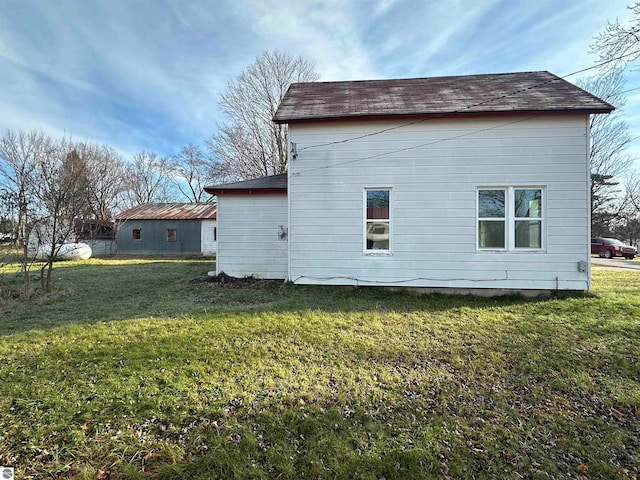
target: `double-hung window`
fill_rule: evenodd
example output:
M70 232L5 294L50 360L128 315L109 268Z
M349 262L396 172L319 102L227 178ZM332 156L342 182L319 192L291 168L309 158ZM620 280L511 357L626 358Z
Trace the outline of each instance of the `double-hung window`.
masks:
M364 190L364 254L390 254L391 252L391 188L368 188Z
M502 250L506 251L527 250L543 250L543 188L537 187L501 187L499 188L478 188L477 203L478 220L477 225L478 232L477 239L478 250Z

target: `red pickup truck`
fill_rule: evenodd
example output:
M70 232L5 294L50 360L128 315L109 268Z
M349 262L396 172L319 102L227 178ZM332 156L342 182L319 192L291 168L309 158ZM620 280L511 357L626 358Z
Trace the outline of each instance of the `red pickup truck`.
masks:
M637 250L635 247L627 245L618 240L609 238L591 238L591 254L597 254L601 257L609 259L618 256L624 257L628 259L632 259L637 255Z

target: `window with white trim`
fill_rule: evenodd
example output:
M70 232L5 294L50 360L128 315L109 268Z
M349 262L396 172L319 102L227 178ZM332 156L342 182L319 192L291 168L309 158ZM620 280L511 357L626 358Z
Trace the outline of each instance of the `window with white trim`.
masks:
M479 188L477 198L477 245L479 250L503 250L507 251L522 250L543 250L543 193L544 189L540 187L498 187L496 188Z
M391 188L368 188L364 190L364 250L365 254L389 254L391 251Z

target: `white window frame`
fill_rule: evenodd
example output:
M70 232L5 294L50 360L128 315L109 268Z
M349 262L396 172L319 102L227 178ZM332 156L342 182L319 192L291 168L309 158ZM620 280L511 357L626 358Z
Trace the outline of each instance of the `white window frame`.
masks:
M363 256L383 257L392 255L393 249L393 191L392 187L384 186L386 187L363 187ZM367 191L385 190L389 192L389 214L388 219L367 219ZM389 227L389 248L384 250L378 249L367 249L367 222L384 223L388 223Z
M497 187L483 187L477 188L476 195L476 246L479 251L506 251L509 245L507 240L509 227L508 226L509 207L508 192L508 187L501 186ZM480 191L487 191L489 190L500 190L505 192L504 198L505 200L505 215L502 217L479 217L480 210L479 195ZM480 226L480 221L502 222L505 226L504 230L505 234L504 243L505 247L494 247L484 248L479 245Z
M485 186L476 188L476 249L480 252L493 252L540 253L546 251L546 187L538 185L498 185L494 186ZM481 218L479 215L480 211L479 200L479 192L485 190L505 190L505 218ZM481 248L479 244L479 224L480 220L485 221L490 220L501 221L505 221L505 248ZM541 190L541 208L540 217L515 217L515 190ZM516 248L515 242L516 221L540 221L541 225L541 248Z

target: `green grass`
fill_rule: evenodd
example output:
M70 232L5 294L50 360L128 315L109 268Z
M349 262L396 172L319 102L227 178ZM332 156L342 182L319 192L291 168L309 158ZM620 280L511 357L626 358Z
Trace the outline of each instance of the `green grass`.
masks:
M208 261L148 260L100 260L60 264L54 271L56 294L28 304L14 299L0 304L0 464L16 466L18 478L79 478L83 479L330 478L394 479L417 478L636 478L640 465L640 275L635 272L594 271L594 292L535 301L513 297L493 299L436 296L420 297L374 289L352 290L265 284L241 288L189 282L214 267Z

